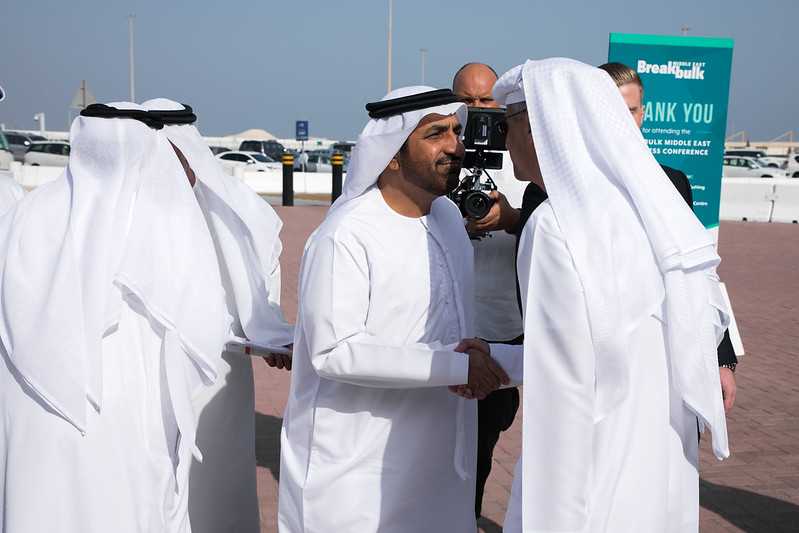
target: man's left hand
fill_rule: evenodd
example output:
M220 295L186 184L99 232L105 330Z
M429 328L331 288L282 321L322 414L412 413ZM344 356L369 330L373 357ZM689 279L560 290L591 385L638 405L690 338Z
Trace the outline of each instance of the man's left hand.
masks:
M725 367L719 368L719 369L722 394L724 402L725 411L730 412L734 405L736 394L736 383L735 376L732 370Z
M510 232L514 230L519 221L520 211L509 204L506 197L498 191L491 191L488 194L494 201L487 215L481 219L477 220L469 220L467 227L468 234L478 234L493 231L504 230Z

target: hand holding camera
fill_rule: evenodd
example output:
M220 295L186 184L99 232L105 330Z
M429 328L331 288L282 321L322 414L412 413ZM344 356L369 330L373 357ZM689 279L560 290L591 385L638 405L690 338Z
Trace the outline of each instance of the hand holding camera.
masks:
M464 218L476 221L481 220L489 216L498 197L495 193L498 189L486 170L501 170L503 154L498 152L505 150L504 110L499 109L470 107L464 138L466 153L463 163L463 168L469 169L470 173L465 176L449 196L459 207Z
M520 215L519 210L511 206L504 194L498 191L492 191L487 194L493 202L487 214L482 219L470 219L467 225L467 231L470 236L484 234L487 232L504 230L509 232L513 232L518 224Z

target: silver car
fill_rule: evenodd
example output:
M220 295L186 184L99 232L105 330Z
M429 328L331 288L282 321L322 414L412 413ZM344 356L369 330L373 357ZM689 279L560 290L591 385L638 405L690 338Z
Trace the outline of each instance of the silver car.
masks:
M722 175L725 177L751 177L780 178L789 177L785 171L778 168L768 167L758 162L758 160L752 157L734 156L729 156L725 155L723 159L723 168Z
M15 162L16 161L22 162L27 151L32 143L38 141L46 141L47 139L39 135L27 134L11 131L4 131L10 149L13 154Z

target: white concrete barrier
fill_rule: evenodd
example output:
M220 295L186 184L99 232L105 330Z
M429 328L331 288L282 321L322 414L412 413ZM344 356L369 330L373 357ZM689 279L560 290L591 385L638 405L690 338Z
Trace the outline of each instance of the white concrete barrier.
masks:
M724 220L795 223L799 223L799 179L735 178L723 178L720 209L720 219ZM257 193L267 195L280 195L282 191L282 170L269 170L264 172L246 171L240 166L231 172L230 179L240 179ZM10 168L15 180L26 188L31 189L58 178L64 171L64 167L35 166L23 165L15 161ZM308 194L325 195L331 193L332 177L331 173L312 173L294 172L294 194Z
M267 171L263 172L249 171L242 173L241 179L258 194L281 194L282 188L282 173L279 171ZM235 175L230 179L238 179Z
M332 173L305 173L305 190L306 194L331 194L332 188Z
M282 194L282 170L270 170L262 172L252 171L234 172L233 178L241 179L256 192L260 194L278 195ZM332 187L332 173L324 173L298 172L294 171L294 194L330 194Z
M720 219L725 220L770 222L774 203L774 180L762 178L723 178L720 208Z
M775 180L775 194L774 207L771 220L772 222L795 223L799 223L799 179L793 178Z

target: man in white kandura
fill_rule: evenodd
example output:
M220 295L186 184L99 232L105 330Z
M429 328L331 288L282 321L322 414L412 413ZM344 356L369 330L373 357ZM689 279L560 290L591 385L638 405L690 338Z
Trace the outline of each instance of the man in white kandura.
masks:
M195 443L197 420L191 400L217 377L223 348L230 337L231 315L226 305L227 290L217 255L225 248L210 229L193 189L198 177L181 166L182 155L163 134L163 121L136 104L91 105L72 123L70 161L62 177L29 193L0 222L0 334L3 362L0 375L0 481L0 520L6 533L41 531L104 533L189 532L189 470L192 459L202 457Z
M225 289L228 313L233 317L232 334L261 345L282 346L293 341L293 327L286 322L280 308L280 255L282 247L279 235L282 223L272 208L244 183L224 172L192 122L194 118L190 108L166 98L146 101L142 106L165 122L164 134L179 150L185 158L186 169L196 177L194 192L213 236ZM203 454L203 462L193 461L190 473L189 511L193 533L258 533L260 529L256 474L254 385L251 356L232 350L223 352L218 368L218 380L211 386L203 389L192 401L198 420L197 443Z
M507 142L518 178L535 181L550 197L533 212L522 234L517 264L524 308L525 340L522 357L517 347L491 345L492 354L516 381L523 377L524 439L505 523L505 532L681 532L698 530L698 425L711 429L714 453L721 459L729 454L715 350L727 326L727 312L714 270L719 261L711 235L700 224L655 161L613 82L604 71L572 60L552 59L524 63L500 77L493 92L498 102L507 106Z
M299 304L291 387L282 431L279 524L282 533L376 532L389 533L456 531L460 533L475 533L474 499L476 444L476 404L451 394L446 386L470 383L480 398L508 379L502 370L482 351L457 352L457 342L472 335L472 250L458 208L443 196L457 184L464 149L460 137L467 110L450 91L411 86L391 92L381 101L367 105L371 117L355 146L342 196L307 243L299 279Z

